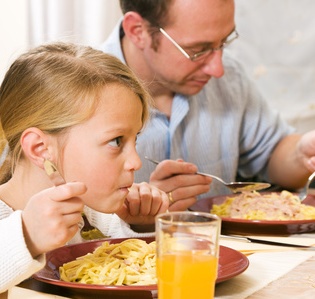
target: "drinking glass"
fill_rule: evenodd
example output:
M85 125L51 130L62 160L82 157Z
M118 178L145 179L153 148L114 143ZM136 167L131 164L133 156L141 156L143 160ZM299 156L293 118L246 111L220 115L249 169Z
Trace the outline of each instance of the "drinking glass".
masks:
M219 239L221 227L221 219L217 216L212 214L200 212L171 212L162 214L156 216L156 235L157 257L158 299L190 299L194 298L203 299L209 299L214 298L215 283L217 276L219 252Z

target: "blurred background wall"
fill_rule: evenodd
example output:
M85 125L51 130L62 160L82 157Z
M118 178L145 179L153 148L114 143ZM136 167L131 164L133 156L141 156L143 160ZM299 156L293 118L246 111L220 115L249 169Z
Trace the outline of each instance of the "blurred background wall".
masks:
M2 82L3 76L9 65L12 61L12 57L15 57L17 53L19 53L25 49L26 49L28 41L27 40L27 25L26 0L9 0L11 1L0 0L0 82Z
M257 84L260 90L274 108L280 111L285 118L301 132L315 128L315 21L314 15L315 7L315 1L311 0L236 0L236 25L241 37L233 46L232 50L235 55L245 66L249 74Z
M2 81L5 72L16 57L30 47L38 45L45 42L58 40L76 42L93 46L97 46L106 39L108 35L121 15L119 4L118 0L8 0L0 0L0 80Z
M246 70L273 108L279 110L285 119L297 128L298 132L304 132L311 129L315 129L315 60L313 53L315 49L315 19L313 15L315 8L315 0L236 0L236 25L241 37L228 50L245 65ZM111 30L121 15L118 0L0 0L0 81L9 66L17 56L28 48L47 41L58 40L66 40L96 46L105 40Z

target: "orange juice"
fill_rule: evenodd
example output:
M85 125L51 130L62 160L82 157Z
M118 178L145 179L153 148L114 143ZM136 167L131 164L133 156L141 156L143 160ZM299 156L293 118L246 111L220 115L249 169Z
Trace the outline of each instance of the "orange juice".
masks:
M158 294L158 299L190 299L194 298L203 299L209 299L214 298L215 281L217 277L217 268L218 260L214 256L208 255L201 255L185 252L174 254L166 254L158 258L157 259Z

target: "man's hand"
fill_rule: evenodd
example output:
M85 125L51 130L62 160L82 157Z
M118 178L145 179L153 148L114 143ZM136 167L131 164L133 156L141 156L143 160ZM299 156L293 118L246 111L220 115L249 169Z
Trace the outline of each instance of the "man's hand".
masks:
M185 162L180 159L176 160L165 160L159 163L156 168L152 173L150 177L150 184L154 185L168 194L170 201L169 211L180 211L185 210L196 202L196 196L208 192L210 189L211 178L196 174L197 168L194 164Z

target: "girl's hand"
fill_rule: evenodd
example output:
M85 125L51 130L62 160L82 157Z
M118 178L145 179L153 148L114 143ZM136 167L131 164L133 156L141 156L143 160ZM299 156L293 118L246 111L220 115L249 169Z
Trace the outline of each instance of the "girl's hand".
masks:
M133 184L123 206L116 214L122 219L126 222L132 225L145 225L154 224L156 215L167 211L169 204L169 200L167 194L159 189L147 183L144 182L139 184Z
M74 236L78 230L78 224L81 219L81 214L83 210L84 204L80 198L78 197L86 192L86 187L83 183L77 182L73 182L43 190L35 195L30 199L22 213L22 218L24 234L27 246L33 257L62 246Z

